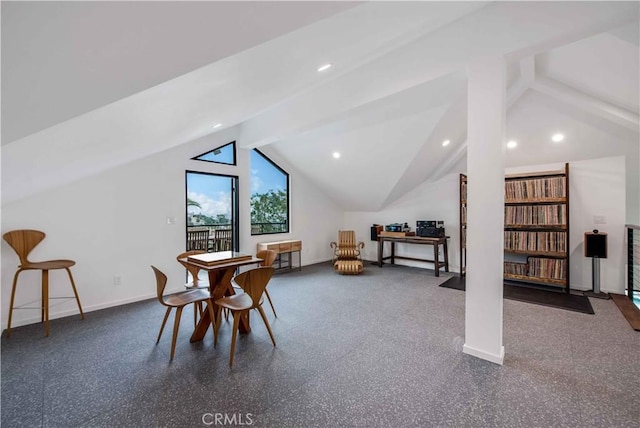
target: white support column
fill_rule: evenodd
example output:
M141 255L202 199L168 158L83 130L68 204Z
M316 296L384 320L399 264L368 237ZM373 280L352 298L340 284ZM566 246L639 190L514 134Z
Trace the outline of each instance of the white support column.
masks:
M468 177L467 200L468 205L467 242L468 255L467 260L465 320L465 341L463 352L501 365L504 359L503 334L503 298L504 182L504 141L506 106L506 63L503 57L490 57L474 61L468 67L468 106L467 171Z

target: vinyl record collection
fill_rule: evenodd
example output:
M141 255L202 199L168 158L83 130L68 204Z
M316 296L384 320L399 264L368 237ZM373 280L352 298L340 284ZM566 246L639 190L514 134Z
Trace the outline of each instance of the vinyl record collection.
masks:
M542 225L546 226L559 225L566 225L566 205L562 204L555 204L553 205L523 205L513 206L509 205L505 206L505 225Z
M505 182L505 201L536 200L541 200L553 198L562 198L566 197L565 181L564 177L551 177L546 178L523 180L515 180Z
M529 263L529 275L535 277L555 279L566 279L566 268L567 264L565 259L555 259L531 257L528 259Z
M566 232L542 232L520 231L504 231L504 247L506 251L523 252L546 252L561 253L566 252Z

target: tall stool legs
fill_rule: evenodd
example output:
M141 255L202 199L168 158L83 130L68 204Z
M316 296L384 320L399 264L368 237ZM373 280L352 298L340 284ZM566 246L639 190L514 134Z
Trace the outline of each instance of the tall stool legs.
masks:
M42 269L41 290L41 320L44 324L45 332L45 337L48 337L50 332L49 323L49 269ZM7 337L10 337L11 331L12 316L14 308L15 296L19 274L26 269L19 269L16 273L14 277L12 288L8 321L7 330ZM72 274L69 268L63 268L67 271L77 305L80 313L81 319L84 319L84 315L79 297Z

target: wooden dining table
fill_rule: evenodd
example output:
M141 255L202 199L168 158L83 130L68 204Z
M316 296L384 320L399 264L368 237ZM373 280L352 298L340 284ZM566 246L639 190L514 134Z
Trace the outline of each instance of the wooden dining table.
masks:
M181 259L183 262L197 267L208 272L209 285L209 289L213 302L223 297L236 294L231 282L238 267L243 266L260 263L264 260L259 258L253 256L243 260L235 260L231 256L228 261L222 260L214 265L208 265L203 263L199 263L188 258ZM202 315L190 339L190 342L202 341L208 329L212 324L208 310L204 310ZM251 331L248 313L240 319L239 329L240 333L248 333ZM221 309L219 306L214 303L214 313L217 318ZM194 285L197 285L197 278L194 278Z

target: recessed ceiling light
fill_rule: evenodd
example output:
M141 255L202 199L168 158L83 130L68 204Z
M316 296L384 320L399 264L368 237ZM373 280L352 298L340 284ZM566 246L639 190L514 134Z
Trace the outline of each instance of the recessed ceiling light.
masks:
M517 142L515 140L511 140L507 142L507 148L511 149L516 147L517 146Z
M220 123L218 123L214 125L213 128L218 128L222 126L222 124Z
M321 66L316 70L319 72L320 72L324 71L328 69L333 65L329 63L328 63Z
M442 142L442 146L445 147L450 144L450 140L446 140Z
M340 158L341 154L338 152L333 152L333 154L332 154L335 159L336 159Z
M564 135L560 133L557 133L552 136L552 141L555 142L559 142L563 141L565 137Z

